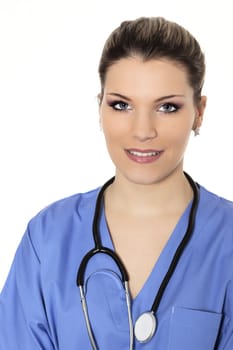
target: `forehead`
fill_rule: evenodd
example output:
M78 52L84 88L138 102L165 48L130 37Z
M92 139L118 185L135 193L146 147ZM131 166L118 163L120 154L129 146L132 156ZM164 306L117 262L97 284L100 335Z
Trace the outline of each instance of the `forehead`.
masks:
M176 62L166 59L155 59L144 61L139 57L132 57L121 59L109 67L106 76L105 85L105 89L121 90L119 91L128 94L141 92L147 94L151 92L160 94L175 93L192 93L192 89L188 81L188 75L185 67Z

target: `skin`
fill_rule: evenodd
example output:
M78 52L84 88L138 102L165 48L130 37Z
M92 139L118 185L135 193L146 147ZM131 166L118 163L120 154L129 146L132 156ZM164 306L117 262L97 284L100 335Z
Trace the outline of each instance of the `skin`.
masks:
M115 249L122 259L130 275L130 287L133 298L138 294L149 275L179 219L185 209L192 198L192 191L183 173L183 163L184 155L190 135L193 129L201 126L207 98L203 96L198 104L194 103L193 90L189 83L186 70L181 66L167 59L159 60L152 60L145 62L139 57L134 57L120 60L108 68L103 94L100 105L100 121L110 156L116 168L115 181L107 190L105 194L105 209L107 222ZM128 155L128 150L136 150L142 152L146 150L160 151L159 156L154 157L150 162L145 161L146 157L137 157L133 161Z
M197 126L201 126L205 103L205 96L197 107L193 100L193 91L188 82L187 75L184 69L167 60L152 60L144 63L140 58L128 58L119 61L108 69L103 97L100 109L100 119L109 153L116 167L116 176L125 178L132 182L140 184L154 184L160 182L178 168L182 171L184 153L187 145L191 130ZM163 154L159 161L143 166L135 164L126 157L124 150L129 148L163 150ZM165 103L177 104L182 107L175 113L166 113ZM108 104L115 101L127 103L128 107L117 106L114 108ZM170 95L177 95L177 97L158 100ZM113 94L121 94L127 98L121 98Z

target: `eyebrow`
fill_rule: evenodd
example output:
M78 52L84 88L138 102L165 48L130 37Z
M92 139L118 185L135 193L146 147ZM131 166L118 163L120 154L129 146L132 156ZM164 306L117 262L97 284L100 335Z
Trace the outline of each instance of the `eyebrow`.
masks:
M185 95L181 94L170 94L172 95L168 95L160 97L159 98L155 100L155 102L159 102L164 100L169 99L176 97L185 97ZM128 97L118 93L110 92L111 93L107 93L107 95L115 96L123 99L127 101L131 101L132 100Z

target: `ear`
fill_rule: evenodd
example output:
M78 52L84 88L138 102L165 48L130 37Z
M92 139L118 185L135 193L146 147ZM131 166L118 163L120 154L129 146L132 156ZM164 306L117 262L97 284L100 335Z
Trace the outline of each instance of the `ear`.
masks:
M99 119L99 127L100 129L98 130L102 131L103 130L102 125L102 121L100 116Z
M196 107L196 114L193 126L193 130L194 130L201 127L203 120L203 118L206 106L207 101L207 97L205 96L201 96L201 98Z
M100 92L97 96L97 100L99 107L101 103L101 95Z
M101 109L100 111L101 107L101 95L100 92L97 96L98 107L99 113L99 121L100 131L102 131L102 126L101 113Z

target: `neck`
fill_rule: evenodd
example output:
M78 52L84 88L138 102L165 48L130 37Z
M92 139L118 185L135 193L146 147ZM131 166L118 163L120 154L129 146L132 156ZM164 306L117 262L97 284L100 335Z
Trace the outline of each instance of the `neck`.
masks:
M127 212L142 215L159 215L165 213L177 211L182 212L192 198L193 193L188 181L182 171L177 171L159 182L149 185L137 184L130 181L119 174L116 174L115 181L107 190L105 198L107 203L111 203L111 206L116 208L119 210L124 210L127 208Z

